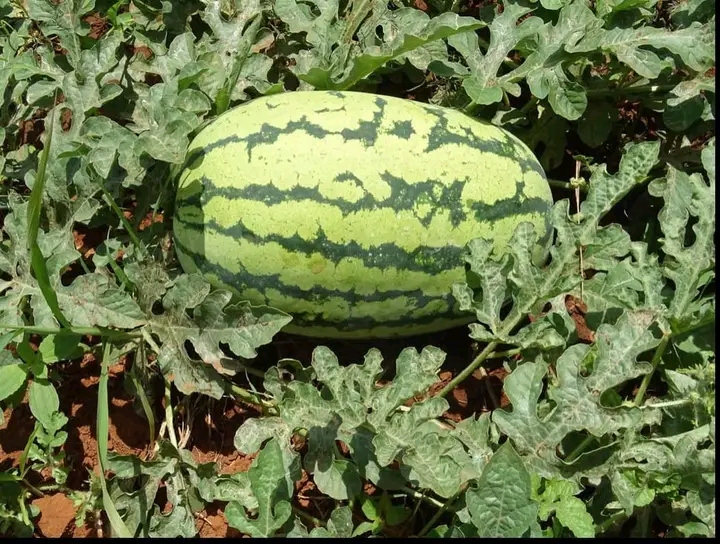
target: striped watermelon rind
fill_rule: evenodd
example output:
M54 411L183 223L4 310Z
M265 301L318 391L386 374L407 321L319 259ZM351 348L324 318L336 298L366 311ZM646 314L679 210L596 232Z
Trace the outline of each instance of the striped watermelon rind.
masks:
M542 235L541 245L547 246L552 196L542 168L530 150L513 135L490 124L478 122L455 110L384 96L355 92L307 91L261 97L225 113L205 127L191 143L186 167L179 178L174 219L175 248L184 271L203 273L215 286L227 288L254 304L273 306L294 316L286 331L310 336L334 338L378 338L434 332L471 321L473 317L460 313L451 293L453 283L465 280L463 253L468 240L477 237L489 238L501 252L519 222L530 221Z

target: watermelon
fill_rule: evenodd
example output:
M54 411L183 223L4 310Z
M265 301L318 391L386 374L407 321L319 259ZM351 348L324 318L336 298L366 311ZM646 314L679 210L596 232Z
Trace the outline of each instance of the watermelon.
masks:
M359 92L299 91L261 97L226 112L203 128L190 144L187 162L179 176L173 225L175 247L180 264L186 272L203 274L214 286L231 290L242 300L283 310L293 317L287 332L322 338L377 338L406 336L438 331L472 321L472 315L460 312L452 295L452 284L465 280L464 251L467 243L478 236L491 240L498 251L503 251L517 224L532 221L544 244L549 238L549 213L553 199L542 168L530 150L512 134L451 109L402 99Z

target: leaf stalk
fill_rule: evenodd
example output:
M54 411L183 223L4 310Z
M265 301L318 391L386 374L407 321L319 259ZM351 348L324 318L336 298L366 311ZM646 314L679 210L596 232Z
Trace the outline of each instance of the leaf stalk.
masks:
M435 513L418 534L418 537L422 537L434 527L437 521L452 505L458 498L463 491L464 493L464 486L461 490L456 493L445 502Z
M469 377L476 369L482 365L484 361L490 357L499 344L499 342L490 342L483 350L463 371L454 378L442 389L438 392L437 396L443 398L455 388L459 384Z
M649 373L644 376L636 394L634 401L635 406L640 406L643 401L651 380L663 356L671 337L671 334L666 334L656 348L651 363L652 367Z

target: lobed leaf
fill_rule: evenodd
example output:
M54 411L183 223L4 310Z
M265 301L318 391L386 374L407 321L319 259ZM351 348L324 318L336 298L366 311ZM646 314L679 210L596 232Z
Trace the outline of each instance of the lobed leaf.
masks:
M231 502L224 511L229 524L244 533L253 537L269 537L274 535L285 523L291 516L291 506L289 500L291 491L287 484L285 477L285 470L280 444L275 440L270 440L260 452L250 468L248 474L253 493L258 502L257 516L251 519L239 503Z
M162 299L166 313L149 321L150 331L158 336L162 345L158 354L158 363L163 371L175 384L178 389L186 394L198 391L219 399L225 391L221 375L233 375L238 369L237 364L223 354L221 344L227 344L236 355L245 358L256 357L256 348L268 342L291 318L285 314L265 307L253 308L247 303L229 304L232 298L229 292L218 290L211 292L209 283L199 275L183 275L176 280L174 285ZM192 345L200 360L196 360L186 349L186 341ZM192 309L192 318L187 315L187 309Z

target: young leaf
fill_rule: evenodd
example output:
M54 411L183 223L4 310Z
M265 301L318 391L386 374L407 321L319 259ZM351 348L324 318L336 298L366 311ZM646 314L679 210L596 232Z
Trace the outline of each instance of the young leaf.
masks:
M566 480L553 479L545 482L543 492L535 498L539 503L538 517L542 520L547 520L550 515L554 513L557 520L565 527L571 530L576 537L589 538L595 536L595 526L592 516L587 512L587 508L583 501L575 496L581 491L576 483Z
M591 538L595 536L595 526L592 516L587 512L587 508L585 504L580 498L574 497L565 497L558 502L555 506L555 515L557 519L563 526L568 528L577 538Z
M351 537L353 530L352 512L350 508L346 506L342 506L333 510L327 523L326 527L315 527L310 533L310 537L326 537L347 538Z
M34 417L48 430L56 428L54 419L59 412L59 398L55 387L46 379L36 377L30 385L28 390L29 406Z
M530 499L532 490L530 475L524 465L522 460L508 442L498 449L484 470L475 487L468 490L465 499L472 522L476 528L480 537L520 537L529 529L537 514L537 504Z
M156 504L151 515L148 533L148 537L153 538L192 538L198 535L192 510L184 500L173 502L172 510L167 514L162 514Z
M366 518L372 521L376 521L380 519L381 513L379 507L378 501L374 500L370 497L363 497L361 503L361 509Z
M0 400L4 400L12 395L21 388L27 379L28 373L22 364L6 364L4 365L0 365Z
M280 529L291 516L291 506L289 502L291 490L285 478L285 468L283 462L283 457L279 443L273 439L263 448L249 470L248 474L253 492L258 501L257 518L250 519L242 506L234 502L229 503L225 511L225 515L229 524L244 533L252 537L271 537Z
M69 360L79 357L85 352L80 342L81 337L79 335L67 334L51 335L45 336L38 347L38 351L42 357L43 362L47 364L54 363L63 360Z
M345 500L359 495L362 489L362 483L355 464L345 459L336 457L335 441L338 436L339 418L333 418L326 427L314 426L308 429L308 440L309 448L304 460L305 469L313 475L313 479L319 490L337 500Z

